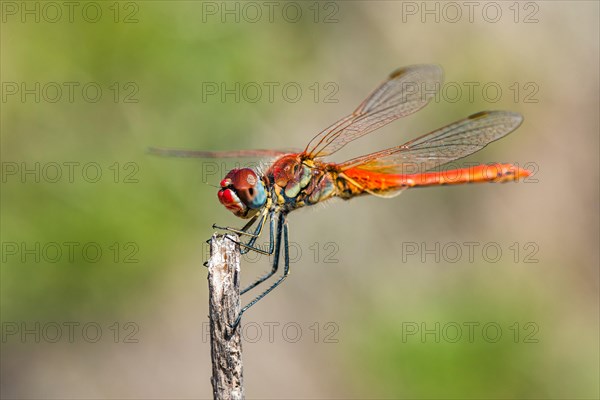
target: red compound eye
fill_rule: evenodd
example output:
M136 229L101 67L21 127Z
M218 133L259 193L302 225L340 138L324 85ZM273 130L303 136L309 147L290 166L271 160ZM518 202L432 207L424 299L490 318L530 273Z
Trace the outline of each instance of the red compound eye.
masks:
M251 169L247 168L236 170L235 174L231 178L232 184L236 192L242 190L247 190L255 187L258 181L258 178L255 172ZM229 175L223 180L225 180L230 176Z
M256 187L258 180L258 178L254 171L248 168L244 168L237 171L232 178L232 185L235 192L241 201L246 205L252 202L256 194Z
M229 210L238 216L243 217L247 215L249 208L259 208L264 202L264 190L257 175L252 169L246 168L234 169L230 171L220 183L221 189L218 193L219 201ZM263 197L258 197L259 193L263 193ZM257 186L260 186L261 191L259 191Z

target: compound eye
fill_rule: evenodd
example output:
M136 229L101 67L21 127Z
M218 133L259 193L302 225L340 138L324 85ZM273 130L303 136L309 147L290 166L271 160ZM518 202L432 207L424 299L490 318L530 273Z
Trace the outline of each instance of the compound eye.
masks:
M236 190L238 196L243 203L248 205L253 203L253 200L255 196L256 191L252 188L238 190Z
M241 201L245 204L249 204L252 203L257 193L258 176L256 174L252 169L246 168L238 170L232 180L232 185Z

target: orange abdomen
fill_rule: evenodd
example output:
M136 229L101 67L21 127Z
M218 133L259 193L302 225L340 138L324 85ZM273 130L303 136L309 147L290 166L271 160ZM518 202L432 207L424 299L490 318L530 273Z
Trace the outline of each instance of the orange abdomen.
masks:
M391 174L371 171L358 168L350 168L339 175L343 178L348 177L344 192L348 195L343 197L350 197L365 193L382 194L412 187L424 187L438 185L452 185L468 183L495 182L505 182L514 181L529 176L531 171L509 164L489 164L457 169L409 174Z

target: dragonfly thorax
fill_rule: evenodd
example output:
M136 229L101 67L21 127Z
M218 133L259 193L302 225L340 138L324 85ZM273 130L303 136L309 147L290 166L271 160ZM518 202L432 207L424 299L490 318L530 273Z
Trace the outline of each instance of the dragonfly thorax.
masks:
M265 180L272 191L273 202L288 212L292 210L326 200L336 195L335 181L336 177L335 171L330 169L328 164L324 164L306 157L303 153L285 155L276 160L265 173Z
M310 165L302 160L299 154L292 154L281 157L273 165L267 172L267 174L274 184L281 188L287 198L295 198L303 188L305 188L312 178L312 169Z
M267 192L262 181L252 169L248 168L236 169L230 171L220 183L221 188L218 193L219 201L229 210L239 217L244 218L251 218L258 210L264 206L267 201Z

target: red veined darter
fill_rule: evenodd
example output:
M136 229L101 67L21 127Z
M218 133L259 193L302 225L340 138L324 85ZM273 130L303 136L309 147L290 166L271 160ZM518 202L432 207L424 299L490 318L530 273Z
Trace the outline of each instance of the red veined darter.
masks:
M486 111L477 113L400 145L362 156L340 163L327 162L326 158L351 142L397 119L418 111L430 102L443 82L442 68L436 65L415 65L397 69L349 115L339 120L315 136L301 152L288 152L273 150L249 150L225 152L215 152L152 148L151 153L169 156L214 158L229 157L277 157L264 171L248 168L234 168L220 181L219 201L236 216L250 220L240 229L212 226L250 238L247 242L240 242L242 254L251 250L274 255L272 269L243 290L242 295L276 274L283 241L284 257L283 274L270 286L242 309L232 328L239 324L242 314L281 283L289 275L289 254L287 214L296 209L321 203L334 198L350 199L361 195L371 195L390 198L409 188L470 183L514 181L529 176L532 172L511 164L493 164L441 171L438 167L477 152L490 143L507 135L522 124L523 117L516 112L502 111ZM268 251L254 245L267 220L270 226L270 239Z

